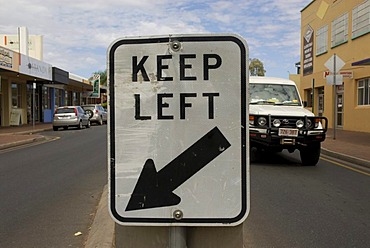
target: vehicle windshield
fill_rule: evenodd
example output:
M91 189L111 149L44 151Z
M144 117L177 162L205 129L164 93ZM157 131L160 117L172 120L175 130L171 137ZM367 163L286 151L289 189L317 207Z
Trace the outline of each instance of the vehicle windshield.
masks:
M74 113L74 108L59 108L61 109L57 109L56 112L57 114L68 113Z
M268 104L289 105L300 106L301 104L298 93L294 85L270 84L255 84L251 83L249 88L250 98L250 104Z
M83 106L81 107L85 110L94 110L95 106Z

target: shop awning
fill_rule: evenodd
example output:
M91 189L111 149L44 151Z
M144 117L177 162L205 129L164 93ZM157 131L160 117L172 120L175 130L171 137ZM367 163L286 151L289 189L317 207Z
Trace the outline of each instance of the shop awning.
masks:
M370 58L369 58L355 62L352 63L352 66L360 66L365 65L369 66L370 64Z

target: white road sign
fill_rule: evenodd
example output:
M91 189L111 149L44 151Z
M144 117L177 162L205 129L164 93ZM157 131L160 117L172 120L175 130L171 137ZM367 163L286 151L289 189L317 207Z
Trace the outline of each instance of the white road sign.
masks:
M328 75L326 78L327 84L330 85L334 85L335 82L335 85L342 85L343 83L343 75Z
M335 54L328 59L324 65L328 68L331 73L337 73L339 72L341 68L345 65L345 63L340 57ZM335 68L335 72L334 71Z
M249 184L248 129L247 120L248 48L244 39L236 35L170 35L168 36L138 37L121 38L112 43L108 50L109 113L108 138L109 183L110 211L113 218L117 223L124 225L180 226L212 226L237 225L244 221L249 211Z

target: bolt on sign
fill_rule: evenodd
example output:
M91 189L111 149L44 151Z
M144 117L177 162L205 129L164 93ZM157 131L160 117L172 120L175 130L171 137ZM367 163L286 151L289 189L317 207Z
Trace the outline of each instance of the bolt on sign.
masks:
M116 222L123 225L183 226L234 226L243 222L249 211L249 178L248 127L246 122L248 115L247 101L248 67L248 48L245 40L238 35L177 35L142 37L130 37L119 39L112 43L108 50L109 114L108 137L109 185L110 214Z

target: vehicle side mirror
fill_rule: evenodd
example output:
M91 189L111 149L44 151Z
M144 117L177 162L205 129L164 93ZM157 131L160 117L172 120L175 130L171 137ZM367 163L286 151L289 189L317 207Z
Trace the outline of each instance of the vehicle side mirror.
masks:
M303 106L305 107L309 106L308 105L307 101L303 101Z

